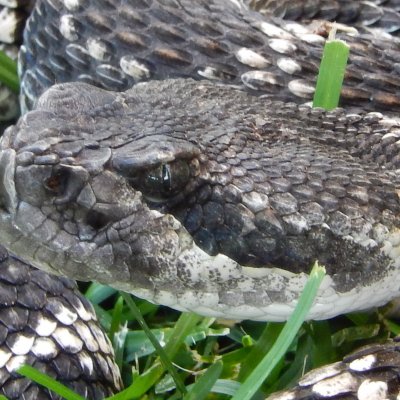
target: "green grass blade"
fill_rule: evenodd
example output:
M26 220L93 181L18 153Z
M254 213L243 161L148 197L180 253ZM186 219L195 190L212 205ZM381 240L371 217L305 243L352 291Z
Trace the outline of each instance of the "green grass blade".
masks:
M29 365L23 365L16 371L20 374L58 394L67 400L85 400L85 399L70 389L48 376L35 369L35 368Z
M199 378L196 383L192 386L190 391L184 396L183 400L200 400L205 399L212 389L213 386L221 374L223 367L222 362L218 361L208 368L204 375Z
M114 336L118 331L121 325L123 325L122 319L122 315L124 299L123 298L119 296L116 302L112 311L112 317L110 326L108 330L108 334L111 341L112 341Z
M229 396L233 396L235 393L240 387L240 383L236 381L225 379L218 379L214 384L211 389L210 392L214 393L215 394L221 394ZM180 398L175 392L175 394L168 398L168 400L182 400L181 396ZM191 384L187 386L188 391L189 390L196 384ZM219 399L220 397L216 397L218 396L212 397L210 396L205 398L209 399L207 398ZM227 397L222 397L224 399Z
M392 321L387 319L385 319L384 322L387 327L395 336L400 335L400 325L399 325Z
M144 331L140 330L128 330L126 337L124 347L124 360L127 364L131 364L133 362L142 358L153 355L155 350L152 344L147 336ZM165 338L166 334L170 328L166 328L162 329L152 329L153 334L156 336L157 340L161 343L165 342Z
M229 395L229 396L233 396L236 391L240 388L240 383L235 381L223 379L218 379L214 385L212 389L212 392L217 393Z
M19 82L17 70L17 63L9 57L2 51L0 51L0 81L7 85L10 89L16 93L20 92L19 91Z
M163 364L156 363L139 376L136 377L131 385L121 392L106 399L108 400L130 400L139 398L145 394L159 380L166 370ZM180 347L196 326L204 318L192 313L182 313L180 317L176 323L167 343L164 349L162 349L170 360L173 360Z
M336 108L339 103L340 95L346 67L349 54L349 46L343 41L334 39L336 28L334 27L331 31L328 39L325 45L319 71L313 102L313 107L320 107L329 110Z
M131 400L141 398L148 390L151 387L156 383L165 371L165 368L160 364L155 364L144 373L139 376L135 377L134 381L129 387L118 393L112 396L103 400Z
M242 382L247 378L262 359L270 350L277 339L283 328L283 323L268 323L256 343L252 348L248 355L241 365L239 376L239 380Z
M274 368L280 361L288 349L305 319L312 305L320 285L325 274L324 268L315 263L310 274L310 276L300 297L297 305L292 315L285 325L279 337L269 352L257 366L238 390L232 400L250 400L267 377Z
M360 326L354 326L342 329L338 331L332 335L332 342L335 347L342 347L346 343L350 343L359 340L374 338L378 335L381 328L379 324L375 323L376 324L367 324Z
M266 393L268 395L280 390L287 389L285 388L292 387L299 380L304 373L305 370L309 370L311 366L310 354L312 354L313 344L311 336L307 335L302 335L297 339L296 350L294 355L294 359L290 361L290 364L278 378L273 382L268 385ZM265 385L262 387L265 388Z
M121 372L122 370L123 364L124 358L123 360L126 338L129 331L125 323L118 331L113 333L112 341L114 349L115 357L115 362L120 370Z
M127 293L121 292L121 294L131 311L134 315L137 321L145 332L155 349L161 361L165 368L170 374L174 380L177 388L182 394L186 394L186 389L175 368L169 358L166 351L162 348L157 339L151 331L133 300L131 296Z
M85 293L85 297L92 303L95 304L99 304L113 295L117 292L116 290L108 286L93 282L88 288Z
M188 313L182 313L177 321L165 347L165 351L169 358L173 359L179 348L195 327L200 321L204 319L208 321L209 319L200 316L196 314L187 312Z
M314 343L312 352L310 353L312 358L312 367L314 368L331 363L336 359L336 356L332 341L331 332L329 324L327 321L313 321L308 324L310 330L309 334L313 339L313 343Z

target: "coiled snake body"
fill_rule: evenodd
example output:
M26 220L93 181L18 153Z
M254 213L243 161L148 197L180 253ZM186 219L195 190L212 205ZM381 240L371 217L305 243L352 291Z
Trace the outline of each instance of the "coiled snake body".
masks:
M319 319L382 304L399 294L400 242L399 120L394 117L399 108L397 68L399 41L370 33L347 37L353 49L342 98L349 108L325 112L302 105L312 94L323 38L304 26L272 18L268 20L239 3L223 1L101 1L39 1L28 23L21 54L22 76L22 108L35 107L2 137L0 157L1 242L14 253L40 269L82 280L96 280L178 309L238 319L285 320L292 311L312 263L318 259L329 271L309 317ZM56 85L44 93L46 88L63 81L80 83ZM195 81L189 78L208 78L219 82ZM367 110L387 109L387 116ZM354 104L367 111L357 113Z

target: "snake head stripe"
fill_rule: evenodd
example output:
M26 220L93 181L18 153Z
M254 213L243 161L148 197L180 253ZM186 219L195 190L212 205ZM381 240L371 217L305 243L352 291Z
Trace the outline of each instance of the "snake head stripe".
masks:
M309 317L317 319L384 303L399 293L400 243L398 156L399 121L385 118L378 113L350 114L340 109L330 112L257 98L228 86L177 79L168 81L143 83L124 93L108 92L83 83L57 85L41 95L35 108L4 134L0 147L1 242L26 261L42 269L82 280L95 280L181 310L192 310L200 314L239 318L281 320L290 315L313 262L317 260L326 266L328 273Z

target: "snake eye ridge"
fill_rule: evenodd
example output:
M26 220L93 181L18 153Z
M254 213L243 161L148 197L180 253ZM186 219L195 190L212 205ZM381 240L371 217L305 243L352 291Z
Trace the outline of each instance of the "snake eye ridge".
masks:
M163 201L176 195L184 189L190 179L190 168L188 162L185 160L178 160L170 163L160 164L151 168L142 170L133 176L129 177L130 184L135 188L141 191L143 195L154 201Z

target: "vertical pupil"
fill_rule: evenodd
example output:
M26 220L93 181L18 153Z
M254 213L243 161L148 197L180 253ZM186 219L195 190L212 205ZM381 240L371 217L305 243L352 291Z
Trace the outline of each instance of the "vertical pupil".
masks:
M143 193L154 201L157 199L161 200L170 197L175 194L184 189L190 178L190 169L188 163L185 161L177 160L167 164L160 164L151 168L138 172L137 176L130 177L129 181L132 186L142 191Z
M171 187L171 177L170 170L168 166L169 165L162 165L162 172L161 170L162 178L161 176L162 180L163 189L167 191L170 191Z

